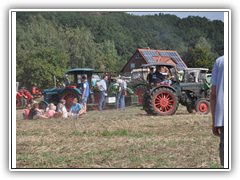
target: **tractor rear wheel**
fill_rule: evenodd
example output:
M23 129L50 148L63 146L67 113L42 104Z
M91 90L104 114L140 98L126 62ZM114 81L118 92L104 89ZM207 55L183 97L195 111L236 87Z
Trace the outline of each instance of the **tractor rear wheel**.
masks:
M149 114L155 115L159 115L163 116L172 115L177 111L179 103L178 100L178 98L175 93L171 89L162 87L164 88L161 88L155 89L147 100L147 104L148 108L146 112Z
M63 99L67 102L66 103L65 105L67 110L69 111L73 103L74 98L77 98L78 99L78 103L80 103L81 98L81 94L80 96L75 90L67 90L63 92L60 97L60 100Z
M23 97L20 97L19 102L20 100L20 106L24 108L25 108L27 104L27 100Z
M139 105L140 104L142 104L143 100L143 94L146 88L146 86L144 85L139 85L135 87L134 90L134 94L138 96Z

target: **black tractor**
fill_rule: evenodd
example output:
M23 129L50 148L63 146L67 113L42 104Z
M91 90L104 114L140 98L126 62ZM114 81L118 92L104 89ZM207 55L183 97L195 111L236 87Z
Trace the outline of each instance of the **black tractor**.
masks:
M188 112L192 113L196 112L202 114L208 114L210 110L210 105L206 97L207 90L205 89L206 77L206 73L208 69L200 68L195 69L191 71L187 71L187 68L184 74L183 79L180 83L175 66L173 64L161 63L154 63L152 64L148 64L142 65L142 68L145 68L158 66L165 67L162 69L166 69L169 76L172 76L171 80L172 82L171 84L167 83L156 83L152 82L147 88L143 96L143 108L148 114L155 115L160 115L164 116L169 115L174 115L178 108L179 103L187 107Z

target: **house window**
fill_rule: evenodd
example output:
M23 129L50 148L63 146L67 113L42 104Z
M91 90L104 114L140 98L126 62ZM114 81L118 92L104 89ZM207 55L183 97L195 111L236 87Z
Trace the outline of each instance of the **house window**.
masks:
M135 63L131 63L131 69L134 69L135 67Z
M135 59L142 59L142 57L139 52L136 57L135 55Z

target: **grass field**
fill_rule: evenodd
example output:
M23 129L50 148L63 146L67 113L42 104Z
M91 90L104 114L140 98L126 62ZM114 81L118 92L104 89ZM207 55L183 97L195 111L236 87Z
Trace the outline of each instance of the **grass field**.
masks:
M128 108L124 111L111 111L107 110L100 113L97 111L89 111L87 116L64 119L26 120L21 120L23 110L17 110L16 137L17 142L16 147L16 167L19 168L223 168L219 164L218 148L219 144L219 138L212 135L211 130L211 117L210 113L207 115L189 114L184 106L180 106L175 115L166 117L158 116L149 116L139 107L134 107Z

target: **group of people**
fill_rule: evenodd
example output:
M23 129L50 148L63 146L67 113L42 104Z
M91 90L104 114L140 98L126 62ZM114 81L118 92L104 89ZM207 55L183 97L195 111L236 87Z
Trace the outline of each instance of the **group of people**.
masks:
M42 104L40 109L38 103L35 103L31 106L32 105L28 104L25 110L25 113L23 113L23 117L26 121L26 119L32 120L41 119L45 119L54 117L57 118L61 117L65 118L68 116L65 104L66 102L65 100L61 100L57 105L57 107L52 103L51 103L47 106L43 105Z
M117 94L116 105L116 109L119 109L119 101L120 103L120 108L121 110L125 110L125 100L126 90L127 86L125 80L124 82L123 78L119 78L117 81L118 85ZM102 105L104 101L106 90L107 92L107 87L106 83L108 79L108 76L106 75L104 75L102 80L101 81L96 83L97 86L100 91L100 98L98 108L99 111L102 111Z
M66 103L67 102L63 99L57 104L57 108L53 103L50 103L47 107L43 104L40 109L39 107L39 103L35 103L31 106L32 105L28 104L25 110L25 113L23 113L23 118L26 119L36 120L36 119L57 118L66 118L72 116L79 116L83 114L87 114L87 101L89 94L89 85L87 81L87 77L83 75L82 78L83 81L82 86L82 95L79 103L77 98L74 98L73 103L68 113L65 105ZM122 79L118 79L117 83L119 84L117 91L116 109L120 108L119 107L119 100L120 102L120 106L121 110L125 110L125 102L126 82ZM108 76L104 75L103 79L99 82L95 82L98 87L100 91L100 97L99 105L98 107L100 112L102 110L102 106L105 96L107 89L106 80L107 82Z
M74 98L73 103L68 113L65 104L66 102L63 98L56 106L52 103L51 103L47 106L43 105L42 104L40 109L38 103L35 103L31 106L29 103L27 106L25 110L25 113L23 113L23 117L26 121L27 119L32 120L42 119L53 118L66 118L72 116L79 116L83 114L85 112L83 106L79 103L77 98Z

